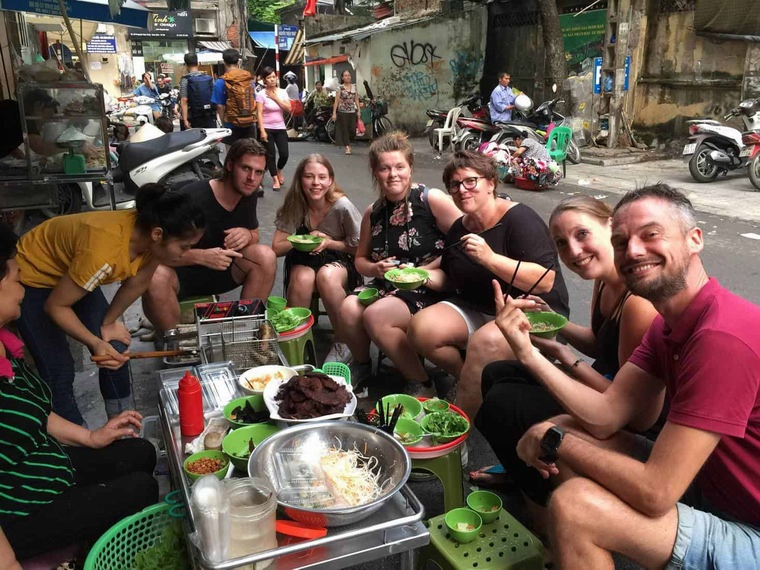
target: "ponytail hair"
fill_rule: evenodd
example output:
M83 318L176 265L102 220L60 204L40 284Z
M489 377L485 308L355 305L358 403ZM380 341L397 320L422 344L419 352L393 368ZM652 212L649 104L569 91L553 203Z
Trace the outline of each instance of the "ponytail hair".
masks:
M144 231L149 232L154 228L159 227L163 230L164 239L181 238L205 228L205 216L200 207L196 205L190 196L170 189L160 183L150 183L142 186L136 194L137 226Z
M18 237L11 228L11 227L3 223L0 223L0 280L4 279L8 270L8 261L16 256Z

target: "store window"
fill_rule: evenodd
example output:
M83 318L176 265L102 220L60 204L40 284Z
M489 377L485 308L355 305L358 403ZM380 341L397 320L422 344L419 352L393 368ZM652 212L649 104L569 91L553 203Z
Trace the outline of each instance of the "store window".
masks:
M155 79L159 74L163 74L171 78L171 84L175 87L179 85L180 71L177 61L182 61L184 56L189 50L187 41L183 40L142 40L142 50L144 61L145 71L150 72Z

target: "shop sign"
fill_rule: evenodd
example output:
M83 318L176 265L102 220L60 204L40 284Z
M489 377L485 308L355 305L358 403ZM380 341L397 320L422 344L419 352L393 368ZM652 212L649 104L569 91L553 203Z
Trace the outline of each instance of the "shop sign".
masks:
M161 62L160 65L160 73L164 74L165 75L173 75L174 73L174 66L172 63L168 62Z
M560 16L560 25L563 37L565 56L569 70L579 70L583 61L597 57L602 56L604 38L607 14L607 10L592 10L577 14L564 14Z
M138 30L130 33L130 38L139 38L143 39L160 38L189 38L192 34L192 18L189 11L169 12L162 11L160 12L151 12L148 24L148 29L144 30Z
M278 49L281 51L287 51L291 49L298 31L298 26L286 25L280 25L278 28Z
M99 54L117 54L116 39L113 35L95 34L86 45L86 50L88 53Z

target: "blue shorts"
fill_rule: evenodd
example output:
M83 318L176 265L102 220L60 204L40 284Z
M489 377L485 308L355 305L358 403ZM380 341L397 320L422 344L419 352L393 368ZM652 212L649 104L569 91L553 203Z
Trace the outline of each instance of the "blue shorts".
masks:
M760 559L760 528L741 523L724 520L715 515L695 509L677 502L678 522L677 534L672 556L666 570L718 570L729 569L734 570L756 568Z

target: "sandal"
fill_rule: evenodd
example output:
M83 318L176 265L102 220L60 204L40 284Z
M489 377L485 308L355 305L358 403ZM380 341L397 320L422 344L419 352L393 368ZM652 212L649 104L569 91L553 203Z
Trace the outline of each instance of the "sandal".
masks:
M504 470L503 466L499 464L500 465L486 466L475 471L471 471L469 475L469 481L481 487L492 488L504 487L510 480Z
M278 172L277 177L276 177L279 182L280 185L283 185L285 182L284 175L280 172Z

